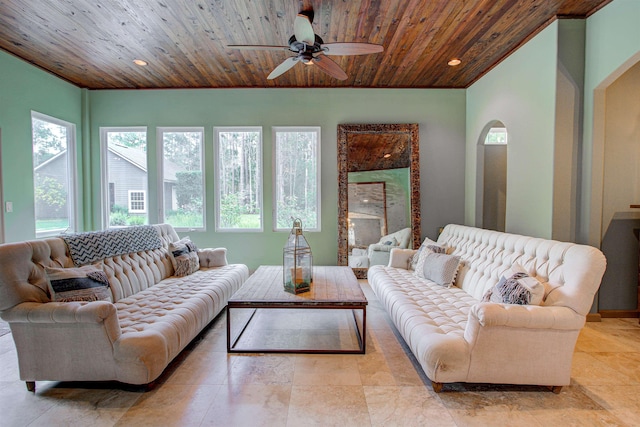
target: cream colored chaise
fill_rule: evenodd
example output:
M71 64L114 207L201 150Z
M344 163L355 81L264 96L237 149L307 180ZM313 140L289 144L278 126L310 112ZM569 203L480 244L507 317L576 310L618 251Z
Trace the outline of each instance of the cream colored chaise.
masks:
M447 225L436 242L462 261L452 287L441 286L428 278L420 278L409 268L415 251L394 249L388 266L375 266L369 269L368 281L437 392L441 390L444 383L460 382L543 385L559 393L562 386L570 384L571 362L577 338L589 312L606 267L606 261L602 253L593 247L498 232L458 225ZM519 263L531 277L538 279L543 288L540 305L524 305L490 302L500 279ZM434 270L424 269L422 274L437 275ZM438 255L442 259L449 257Z
M33 391L37 380L72 381L117 381L130 384L147 384L153 382L167 366L226 306L228 298L248 279L248 268L241 264L226 264L226 249L198 251L196 255L195 271L183 277L175 277L169 244L178 242L179 237L170 225L147 226L146 231L159 238L149 249L139 250L139 243L124 241L118 230L83 234L92 239L75 241L75 247L61 237L0 245L0 316L9 323L18 353L20 378L27 382L27 388ZM117 254L98 261L87 257L107 275L112 301L74 302L51 302L51 271L67 272L78 266L77 258L87 256L86 247L112 252L111 243L127 246Z

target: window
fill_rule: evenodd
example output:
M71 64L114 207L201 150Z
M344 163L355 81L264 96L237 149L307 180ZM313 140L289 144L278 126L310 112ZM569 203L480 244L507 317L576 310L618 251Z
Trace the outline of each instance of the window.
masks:
M275 149L274 157L274 230L291 230L292 218L300 218L305 230L320 232L320 127L291 128L287 127L273 127Z
M205 200L203 164L203 128L158 128L158 137L162 155L160 173L162 180L158 184L160 201L162 206L163 217L162 221L171 224L175 228L204 229L204 210Z
M33 173L34 177L35 227L37 237L43 237L57 234L67 231L76 231L75 220L76 203L75 190L76 186L75 145L75 125L58 119L34 112L32 112Z
M507 131L505 127L492 127L487 134L485 141L485 145L507 145Z
M117 227L148 224L147 192L148 188L147 159L147 143L146 128L142 127L134 128L101 128L102 177L104 198L103 203L103 220L105 227Z
M215 128L216 142L216 231L263 231L262 204L262 129L258 127L246 127L244 128Z
M128 196L129 203L128 205L130 213L146 213L146 202L145 191L128 190L129 198Z

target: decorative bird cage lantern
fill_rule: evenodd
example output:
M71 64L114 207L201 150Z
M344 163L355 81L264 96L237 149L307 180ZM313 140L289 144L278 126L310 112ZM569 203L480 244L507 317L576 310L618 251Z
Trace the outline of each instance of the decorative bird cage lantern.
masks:
M312 281L312 270L313 266L311 248L302 233L302 223L300 219L294 219L292 228L286 244L283 250L283 279L285 291L295 294L301 293L309 291Z

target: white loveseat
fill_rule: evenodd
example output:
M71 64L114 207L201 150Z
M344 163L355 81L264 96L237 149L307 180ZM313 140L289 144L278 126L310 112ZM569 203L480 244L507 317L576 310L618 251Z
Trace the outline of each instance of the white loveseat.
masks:
M199 270L184 277L175 277L169 244L180 239L170 224L147 226L147 232L157 231L155 248L110 256L98 262L106 274L113 301L73 302L52 302L48 272L54 267L63 272L78 266L71 255L69 242L60 237L0 245L0 317L9 323L17 349L20 375L31 391L35 390L35 380L69 381L117 381L130 384L148 384L154 381L174 358L225 308L229 298L248 278L248 268L242 264L226 264L226 249L199 251ZM114 238L111 231L82 234L92 237L91 247L110 247L107 240ZM88 249L81 244L75 251ZM119 236L116 243L124 244Z
M571 365L575 344L599 286L606 267L606 261L602 253L593 247L499 232L458 225L447 225L436 242L447 248L448 252L462 260L452 287L441 286L426 278L419 278L408 268L413 250L392 250L389 266L375 266L369 269L368 281L437 392L441 391L444 383L459 382L542 385L551 387L554 392L559 392L562 386L570 384ZM530 276L538 279L544 286L545 297L541 305L518 305L482 301L487 291L495 286L505 271L517 263L521 264Z

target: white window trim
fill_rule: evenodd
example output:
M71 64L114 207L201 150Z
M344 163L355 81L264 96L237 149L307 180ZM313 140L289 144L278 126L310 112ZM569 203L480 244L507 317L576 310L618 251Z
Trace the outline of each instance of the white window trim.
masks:
M147 193L145 190L128 190L128 197L127 195L128 203L128 209L130 213L147 213L148 208ZM135 209L132 207L133 201L131 197L132 197L132 193L141 193L142 197L143 209ZM138 200L135 201L138 202Z
M44 232L36 232L36 237L39 238L54 236L67 232L77 232L78 202L79 196L78 192L77 175L76 140L76 125L72 123L31 110L31 120L36 119L44 121L68 128L67 143L67 149L68 187L68 202L69 209L68 213L69 217L69 227L64 230L52 230ZM34 231L35 229L35 203L34 205ZM32 153L33 151L33 133L32 135ZM35 189L35 182L33 187Z
M215 232L229 232L233 233L238 232L264 232L264 211L263 204L264 194L264 179L263 156L263 135L261 126L230 126L226 127L214 127L214 153L215 171L214 187L215 195L214 199L215 203ZM260 228L224 228L220 227L220 184L219 173L221 169L219 159L219 133L224 132L231 132L229 131L242 132L258 132L259 136L258 161L261 173L260 178L260 195L259 199L260 217Z
M205 165L205 155L204 151L205 139L204 127L158 127L156 134L157 141L156 160L156 166L158 171L156 184L158 196L158 213L159 223L165 222L164 211L164 151L164 137L164 133L177 132L200 132L202 136L200 149L202 173L202 186L203 192L202 196L203 210L203 227L173 227L177 231L206 231L206 192Z
M101 162L100 166L101 174L101 182L102 184L100 189L101 211L102 229L109 229L109 206L108 157L108 144L107 135L111 132L143 132L147 134L147 145L148 143L148 135L146 126L136 126L134 127L100 127L100 152ZM147 187L150 181L147 176Z
M278 126L272 128L272 137L273 151L272 160L273 164L272 173L272 215L273 231L279 232L284 231L290 232L291 228L277 228L277 169L277 132L317 132L317 143L315 149L315 153L317 161L316 175L317 189L317 221L316 219L317 227L313 228L308 228L303 224L304 231L317 232L321 231L321 177L321 126L294 127Z

